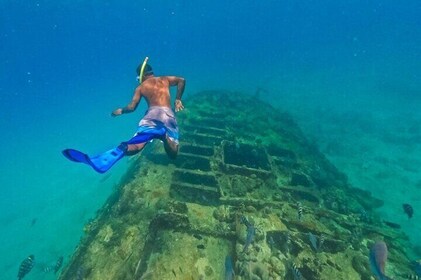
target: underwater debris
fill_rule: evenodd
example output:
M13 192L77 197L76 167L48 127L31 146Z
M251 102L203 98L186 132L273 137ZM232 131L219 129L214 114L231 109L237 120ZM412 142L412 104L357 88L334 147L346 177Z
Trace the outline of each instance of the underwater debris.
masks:
M23 279L27 274L31 271L35 264L35 259L34 255L31 255L21 262L17 276L19 280Z
M221 222L231 222L233 219L233 215L231 215L229 206L222 205L220 206L214 210L213 215L213 217L217 220Z
M361 279L362 280L371 280L372 278L372 274L369 267L366 257L360 254L356 254L352 259L352 268L360 275Z
M243 262L239 270L240 271L238 275L246 277L244 279L264 280L269 278L269 272L266 265L264 263L260 262L255 262L250 261L246 262Z
M139 279L140 280L145 280L149 277L152 276L154 271L148 271L144 273Z

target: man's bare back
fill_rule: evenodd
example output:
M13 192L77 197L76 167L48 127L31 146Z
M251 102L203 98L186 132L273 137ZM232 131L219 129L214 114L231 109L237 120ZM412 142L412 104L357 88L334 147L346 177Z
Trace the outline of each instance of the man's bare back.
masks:
M181 97L184 90L185 84L184 78L172 76L155 77L151 75L144 80L135 90L132 100L126 107L117 109L113 111L112 116L116 116L120 115L124 113L129 113L134 111L137 107L143 96L148 104L148 107L153 106L161 106L171 108L171 101L170 94L169 90L170 86L177 86L177 94L175 104L175 111L177 112L184 109L181 101Z
M145 97L148 106L162 106L171 108L170 95L169 90L170 86L175 86L179 84L184 84L185 83L183 78L172 76L165 76L163 77L152 77L147 79L140 85L138 87L135 91L139 91L141 97ZM175 104L175 110L178 111L182 108L177 108L177 104Z

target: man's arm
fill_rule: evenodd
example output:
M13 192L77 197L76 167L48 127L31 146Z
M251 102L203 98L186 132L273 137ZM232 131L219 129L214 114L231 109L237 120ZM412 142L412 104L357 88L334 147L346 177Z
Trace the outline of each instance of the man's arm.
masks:
M176 112L180 111L184 109L184 107L181 101L182 96L184 92L185 86L185 79L181 77L169 76L167 77L170 86L177 86L177 91L175 103L175 110Z
M116 116L121 115L125 113L130 113L136 110L137 107L140 101L142 96L140 86L138 86L135 90L132 100L128 105L122 108L119 108L113 111L111 114L113 117Z

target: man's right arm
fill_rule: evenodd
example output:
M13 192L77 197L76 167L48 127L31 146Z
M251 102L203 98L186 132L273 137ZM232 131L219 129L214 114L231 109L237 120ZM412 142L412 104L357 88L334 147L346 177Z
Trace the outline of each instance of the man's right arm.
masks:
M113 117L121 115L125 113L130 113L136 110L137 107L140 101L142 96L141 92L141 88L139 85L135 90L132 100L128 105L122 108L119 108L113 111L111 114Z

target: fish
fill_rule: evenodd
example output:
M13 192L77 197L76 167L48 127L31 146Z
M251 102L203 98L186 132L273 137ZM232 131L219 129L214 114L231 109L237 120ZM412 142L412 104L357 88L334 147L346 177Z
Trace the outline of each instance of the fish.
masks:
M303 277L301 273L297 267L293 262L292 265L292 272L294 279L295 280L303 280Z
M275 246L275 241L274 241L272 236L268 237L267 241L270 247L271 251L274 250Z
M60 269L63 263L63 256L60 256L57 261L54 267L54 273L56 274Z
M385 221L382 222L388 226L395 229L400 229L401 227L399 224L383 220Z
M30 228L31 227L32 227L36 224L37 220L37 218L33 218L31 222Z
M17 274L18 280L19 280L23 279L25 275L26 275L31 271L35 264L35 259L34 255L31 255L26 258L26 259L22 261L19 268L18 275Z
M285 236L285 247L286 253L289 253L291 245L291 237L289 231L286 231Z
M298 212L298 220L302 221L301 220L303 215L303 210L302 205L299 201L297 204Z
M252 225L251 224L248 220L243 214L240 218L240 222L247 226L248 227Z
M391 278L388 278L385 274L385 266L387 261L388 251L386 243L382 241L378 241L371 247L370 252L369 259L370 263L370 267L376 279L381 280L388 280Z
M420 280L419 276L414 274L408 274L407 277L407 279L412 280Z
M55 264L53 265L46 266L43 270L43 272L48 273L54 271L55 274L59 271L63 263L63 258L64 257L60 256Z
M255 227L252 225L244 215L243 214L240 218L241 223L243 223L247 228L247 234L245 244L243 248L243 253L246 252L250 244L253 242L256 231Z
M362 209L360 212L360 220L365 222L369 222L370 220L369 216L365 209Z
M413 264L413 268L417 276L421 277L421 260L417 260L419 261L414 261Z
M193 238L194 237L199 240L202 240L204 238L200 235L198 234L193 234Z
M83 267L79 267L76 273L76 280L83 280L83 279L85 275L84 269Z
M315 235L310 232L308 234L310 242L312 246L315 251L318 251L317 238Z
M409 204L406 203L402 205L403 207L404 212L408 215L408 218L412 218L413 214L414 210L413 212L413 207Z
M227 255L225 259L225 269L224 280L233 280L235 275L234 269L233 266L233 260L231 256L229 255Z
M321 234L319 240L319 245L318 250L319 252L322 251L323 246L326 239L326 236L323 234Z
M243 248L243 253L246 252L249 246L253 241L256 233L256 230L254 226L250 224L247 227L247 232L246 241Z

